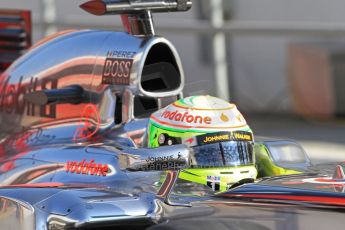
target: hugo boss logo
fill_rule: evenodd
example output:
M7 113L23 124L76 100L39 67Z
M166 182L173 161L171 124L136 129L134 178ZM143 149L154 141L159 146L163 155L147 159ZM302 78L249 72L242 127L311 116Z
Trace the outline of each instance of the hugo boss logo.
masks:
M78 174L90 175L97 176L106 176L109 168L107 164L96 163L93 159L88 162L85 161L85 159L79 162L75 161L68 161L65 166L66 172Z
M133 60L131 59L111 58L106 58L102 75L102 84L110 84L115 85L113 84L120 85L129 85L130 83L130 75L133 62Z

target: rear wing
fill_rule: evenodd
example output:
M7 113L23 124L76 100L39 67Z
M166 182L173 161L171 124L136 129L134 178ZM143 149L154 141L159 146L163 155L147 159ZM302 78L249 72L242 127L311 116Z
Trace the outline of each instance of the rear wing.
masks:
M32 42L31 37L32 33L31 12L24 10L0 10L0 73L6 70L9 65L10 65L30 47Z

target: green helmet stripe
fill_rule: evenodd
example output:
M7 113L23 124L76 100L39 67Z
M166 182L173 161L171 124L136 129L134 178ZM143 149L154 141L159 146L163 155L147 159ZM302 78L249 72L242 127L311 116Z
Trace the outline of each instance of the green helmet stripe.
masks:
M165 130L169 130L170 131L183 133L187 132L202 133L208 133L217 132L223 129L220 129L222 128L217 129L213 131L214 130L204 130L200 129L194 130L196 129L191 129L185 130L187 129L182 129L174 128L162 125L155 121L151 119L150 120L149 122L153 124L155 126L159 128L161 128ZM247 126L243 128L239 128L239 130L248 131L248 132L252 132L252 130L248 127L250 126ZM237 129L233 129L231 130L235 130Z
M175 103L179 104L180 103L186 106L190 106L190 105L186 103L184 99L181 99L175 102Z
M192 103L193 106L194 104L194 99L197 97L193 96L190 98L190 102Z
M150 121L152 124L158 128L161 128L165 130L174 131L172 132L186 133L186 130L184 129L178 129L165 126L163 126L156 122L152 121ZM200 130L188 129L188 132L199 133L207 133L211 131L209 130Z

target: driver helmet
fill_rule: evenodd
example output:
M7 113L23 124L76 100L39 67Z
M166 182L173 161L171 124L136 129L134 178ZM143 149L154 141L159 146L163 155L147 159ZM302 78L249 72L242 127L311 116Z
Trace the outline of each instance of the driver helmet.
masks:
M235 105L216 97L206 95L204 96L193 96L181 99L154 113L150 116L148 127L148 146L153 148L167 145L184 144L190 147L194 153L190 168L184 169L180 173L179 178L189 181L206 185L217 191L226 191L231 185L244 179L255 179L257 175L257 171L255 166L253 150L253 133L246 121Z

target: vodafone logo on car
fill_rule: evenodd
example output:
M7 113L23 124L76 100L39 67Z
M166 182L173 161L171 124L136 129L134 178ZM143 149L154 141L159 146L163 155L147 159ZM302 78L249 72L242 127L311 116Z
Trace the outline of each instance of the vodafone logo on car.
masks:
M69 173L82 174L86 175L99 176L106 176L108 172L109 169L108 164L104 164L96 163L95 162L93 159L88 162L84 159L83 160L79 162L75 161L68 161L65 166L66 172Z

